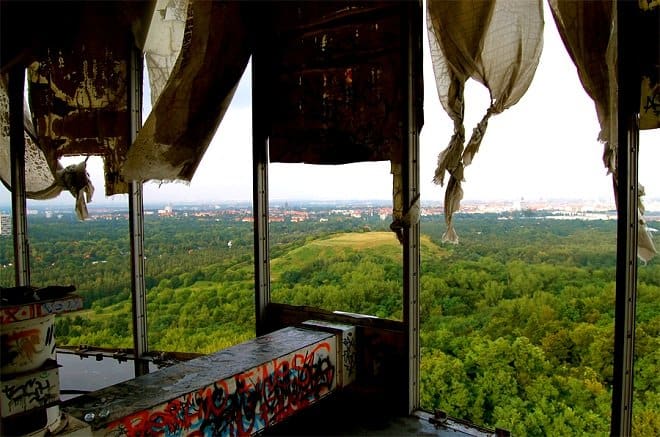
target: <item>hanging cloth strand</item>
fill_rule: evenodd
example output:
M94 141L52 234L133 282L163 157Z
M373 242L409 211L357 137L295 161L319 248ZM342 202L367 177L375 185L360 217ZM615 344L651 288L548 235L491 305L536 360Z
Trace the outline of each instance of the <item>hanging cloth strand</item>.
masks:
M86 165L88 157L85 160L77 164L70 165L56 172L56 179L58 186L69 191L76 200L76 209L77 216L80 220L84 220L89 217L87 203L91 202L94 191L94 187L86 170Z
M561 38L577 70L578 76L584 89L594 102L596 112L600 126L598 140L603 143L603 164L612 176L615 200L617 201L617 168L616 155L618 134L616 118L610 115L617 113L616 98L617 83L615 67L617 49L616 45L617 37L616 15L614 11L616 4L607 0L583 2L556 0L549 0L550 7ZM643 186L638 184L638 257L645 262L653 258L657 252L644 218L644 206L642 200L645 192ZM645 118L648 127L653 127L653 122L648 121L651 117L647 114ZM643 78L641 86L645 84L648 78ZM643 106L639 112L644 113Z
M120 173L126 181L144 181L151 180L166 181L181 180L190 182L201 160L228 108L240 79L249 61L252 45L249 16L250 7L247 3L226 1L200 2L190 2L187 8L187 15L180 53L168 79L152 110L127 154Z
M503 111L518 102L527 90L535 73L542 49L543 13L541 0L532 3L512 0L471 0L459 2L448 2L441 0L429 0L427 4L427 28L438 95L443 107L454 123L454 132L448 146L439 154L434 179L435 184L444 185L445 171L450 175L445 194L445 219L447 228L442 241L459 242L453 226L453 214L459 209L463 193L464 168L471 163L480 146L490 117ZM489 88L491 103L484 116L474 129L470 139L465 147L464 110L464 96L465 82L471 78Z
M91 202L94 189L86 169L86 160L78 164L74 164L63 168L59 161L51 154L49 160L44 152L38 145L37 135L31 121L29 110L25 106L24 111L25 167L26 197L35 200L45 200L54 198L60 195L63 190L68 190L76 200L76 212L79 219L84 220L88 217L87 203ZM9 130L9 105L5 79L0 77L0 179L7 189L11 190L10 138L7 134Z

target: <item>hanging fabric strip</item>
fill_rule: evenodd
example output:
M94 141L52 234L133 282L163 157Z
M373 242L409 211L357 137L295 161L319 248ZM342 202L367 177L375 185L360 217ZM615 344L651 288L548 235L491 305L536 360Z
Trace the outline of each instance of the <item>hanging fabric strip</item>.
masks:
M401 122L407 116L404 95L407 77L404 73L402 14L407 10L405 2L394 1L344 2L323 2L297 1L276 4L269 16L272 27L267 43L269 75L266 79L269 96L268 117L270 121L269 154L271 162L322 164L329 165L368 161L384 161L400 154L406 133Z
M639 42L641 57L641 96L640 103L640 129L655 129L660 128L660 39L659 35L660 19L660 0L637 0L640 8L639 33Z
M188 0L158 0L154 10L144 46L144 54L149 78L151 105L153 107L168 81L181 50L187 16Z
M181 51L169 79L147 119L127 154L121 172L126 180L191 180L232 99L235 90L251 55L252 36L250 30L248 13L251 5L243 2L219 1L194 1L189 6Z
M433 182L443 185L445 171L450 175L445 194L445 213L447 228L442 240L458 243L458 237L453 227L453 214L459 210L463 194L464 168L471 163L481 144L490 117L503 111L518 102L528 88L536 70L542 49L543 13L541 1L527 2L512 0L468 0L460 2L449 2L441 0L428 0L427 5L427 26L437 90L442 106L454 122L454 133L447 148L440 153ZM489 88L491 103L487 112L475 128L466 147L463 124L464 102L463 92L466 81L471 78Z
M569 0L549 0L555 23L566 48L576 67L578 75L584 89L594 102L597 116L600 124L600 132L597 138L604 144L603 161L608 173L612 173L615 201L617 196L617 167L616 156L618 135L616 117L610 116L617 113L617 79L615 67L617 63L617 30L615 8L616 4L608 0L577 2ZM644 189L639 184L638 213L638 256L644 261L648 261L657 253L644 220L644 207L642 200Z
M80 23L74 27L65 29L64 34L43 43L33 55L33 61L28 66L29 103L37 134L37 142L49 161L65 156L86 155L103 156L105 168L105 187L107 196L127 192L127 184L119 177L119 168L129 146L128 79L128 61L131 50L131 24L121 20L122 4L110 2L81 2L62 6L61 15L74 14L80 18Z

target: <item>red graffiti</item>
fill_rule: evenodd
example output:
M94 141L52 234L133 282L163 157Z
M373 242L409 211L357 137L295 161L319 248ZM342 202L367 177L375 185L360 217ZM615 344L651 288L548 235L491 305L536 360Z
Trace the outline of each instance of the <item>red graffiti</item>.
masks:
M119 435L138 436L167 435L227 435L245 436L250 435L282 420L319 399L334 387L335 367L330 357L331 345L325 341L304 354L298 353L283 359L275 359L268 363L175 399L155 410L139 412L111 424L107 429Z
M21 357L28 361L32 360L38 353L37 347L40 343L39 329L29 329L27 330L10 334L3 334L0 341L4 352L2 358L2 364L5 365L15 362L16 358Z
M35 317L34 312L34 308L31 306L28 307L24 306L22 307L6 307L1 310L1 323L6 324L23 320Z

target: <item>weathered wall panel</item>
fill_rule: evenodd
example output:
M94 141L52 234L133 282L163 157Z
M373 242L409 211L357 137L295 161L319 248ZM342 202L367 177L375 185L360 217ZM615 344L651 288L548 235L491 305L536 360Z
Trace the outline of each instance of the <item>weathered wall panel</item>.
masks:
M26 412L33 409L46 407L59 403L59 373L57 363L53 360L41 368L5 381L0 382L0 411L3 418Z
M55 358L54 321L54 315L1 325L0 345L2 353L1 357L3 378L10 374L18 373L36 369L43 365L47 360Z
M116 385L70 401L62 409L74 417L89 422L95 435L157 435L180 436L193 434L204 435L250 435L281 421L321 399L336 389L337 343L333 334L297 328L288 328L230 348Z
M406 82L402 67L401 5L397 2L292 2L272 9L272 26L267 43L270 69L269 74L270 159L274 162L302 162L316 164L339 164L352 162L388 160L399 155L404 137L403 124L406 114L403 98Z

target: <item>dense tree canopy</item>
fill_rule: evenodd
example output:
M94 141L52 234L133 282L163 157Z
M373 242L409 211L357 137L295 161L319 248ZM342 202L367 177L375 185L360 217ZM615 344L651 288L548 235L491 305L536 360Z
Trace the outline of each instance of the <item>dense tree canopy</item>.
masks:
M458 215L457 222L462 237L460 245L441 246L442 225L436 219L423 221L421 295L421 396L423 406L480 424L511 430L514 435L608 435L612 377L615 259L615 221L549 220L532 216ZM149 218L145 226L150 347L156 350L210 352L254 337L252 224L226 219L187 217ZM368 314L391 319L402 319L401 249L386 223L375 217L367 219L345 219L328 222L271 223L272 293L274 301ZM74 284L85 299L86 310L57 320L57 336L59 344L130 347L130 267L128 263L128 225L125 219L74 222L68 219L30 218L33 284ZM635 436L660 435L660 264L655 260L639 267L636 342L634 422ZM0 264L9 265L13 256L6 238L0 248ZM14 271L7 267L0 272L2 285L10 285Z

